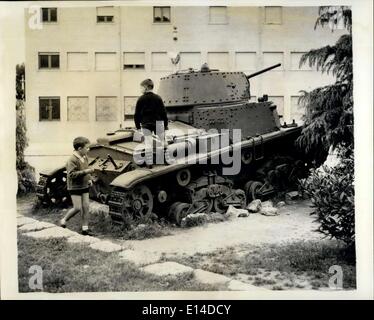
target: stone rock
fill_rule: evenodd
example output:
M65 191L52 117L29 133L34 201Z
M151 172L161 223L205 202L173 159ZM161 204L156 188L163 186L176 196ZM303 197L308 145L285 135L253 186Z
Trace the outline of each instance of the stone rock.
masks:
M93 249L105 252L113 252L122 250L122 247L119 245L111 242L107 240L103 240L93 243L90 244L90 247Z
M141 270L147 273L150 273L159 276L178 276L187 273L193 272L192 268L175 262L171 262L170 261L166 262L149 265L140 269Z
M249 213L247 212L245 213L244 211L242 214L241 212L238 216L238 218L243 217L248 217L249 215Z
M256 213L260 211L262 207L262 205L261 200L257 199L254 200L250 202L246 208L250 213Z
M279 215L278 210L277 208L273 207L265 207L267 208L262 208L261 213L262 215L269 216L274 216Z
M273 216L278 215L278 209L274 207L272 202L271 201L267 201L262 203L262 208L260 213L263 215L268 216Z
M286 193L285 197L286 201L293 201L298 199L299 198L299 194L298 191L294 191Z
M76 235L71 237L70 236L67 240L67 242L72 243L83 243L90 244L95 243L101 240L97 238L92 236L86 236L79 234Z
M276 206L278 208L284 207L285 206L285 202L283 201L281 201L277 203Z
M231 280L228 285L228 289L234 291L249 291L262 290L266 290L266 289L254 286L237 280Z
M245 209L235 208L234 206L230 205L227 210L226 213L226 215L231 216L239 217L239 215L243 214L245 215L246 213L248 217L248 211Z
M31 232L25 233L25 235L34 238L39 239L60 238L67 238L78 235L79 234L75 232L68 229L63 228L55 226L50 228L45 229L38 231Z
M273 207L274 206L272 201L271 200L267 200L269 201L262 202L262 207Z
M216 273L210 272L201 269L197 269L195 270L194 271L194 275L195 279L201 283L206 284L218 284L216 285L224 284L228 283L231 279L225 276Z
M29 217L22 216L18 216L20 217L17 217L17 225L18 227L28 224L37 222L38 221Z
M160 260L161 256L160 254L145 252L141 252L128 249L123 251L119 253L120 258L123 260L133 263L137 266L139 267L147 265L156 263Z
M223 214L215 212L208 214L208 220L211 221L223 221L227 220L227 217Z
M51 223L40 221L35 221L37 222L25 224L20 227L19 226L19 230L26 232L36 231L54 227L57 226Z
M194 214L190 214L183 218L181 222L181 227L186 227L198 225L205 223L208 219L207 214L203 213L196 213Z

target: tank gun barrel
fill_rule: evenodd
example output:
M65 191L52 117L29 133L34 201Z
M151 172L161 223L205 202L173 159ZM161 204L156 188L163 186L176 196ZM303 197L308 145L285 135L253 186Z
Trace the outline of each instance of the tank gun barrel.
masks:
M247 78L248 79L249 79L256 76L271 70L280 66L281 66L281 63L278 63L278 64L271 66L256 72L246 76Z

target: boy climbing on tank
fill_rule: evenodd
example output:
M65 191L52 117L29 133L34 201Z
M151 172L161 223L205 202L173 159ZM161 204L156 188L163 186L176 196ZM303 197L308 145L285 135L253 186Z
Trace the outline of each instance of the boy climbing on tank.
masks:
M140 85L142 94L137 101L136 105L134 118L136 129L140 130L141 129L145 137L146 153L146 161L147 167L152 168L153 157L152 146L153 142L152 133L157 134L163 146L165 138L165 130L168 130L168 120L165 107L161 97L154 93L153 94L154 82L150 79L146 79L140 83Z
M88 163L87 154L89 150L89 140L84 137L76 137L73 142L74 152L67 162L66 166L67 172L67 188L73 202L73 206L60 221L60 226L66 228L66 222L79 212L81 212L82 226L82 235L92 235L92 233L88 227L89 203L89 188L92 184L90 173L94 173L94 169L88 168Z

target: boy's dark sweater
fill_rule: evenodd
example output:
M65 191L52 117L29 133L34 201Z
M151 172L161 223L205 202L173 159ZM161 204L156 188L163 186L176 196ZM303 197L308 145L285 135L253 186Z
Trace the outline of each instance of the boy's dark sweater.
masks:
M141 96L137 101L134 118L135 124L137 129L141 129L141 125L144 127L155 127L157 121L164 121L164 128L167 129L168 125L168 120L165 107L162 100L160 96L152 92L147 92Z

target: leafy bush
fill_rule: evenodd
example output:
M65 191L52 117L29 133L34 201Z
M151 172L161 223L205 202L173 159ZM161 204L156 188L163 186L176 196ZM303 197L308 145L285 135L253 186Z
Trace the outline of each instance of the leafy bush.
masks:
M354 245L355 241L355 222L354 193L354 160L353 153L347 154L346 150L340 150L339 154L341 160L339 164L331 168L323 166L323 170L317 169L311 171L311 175L302 184L302 189L304 193L310 197L315 210L312 214L317 215L317 220L320 224L318 231L326 235L343 241L350 245Z

